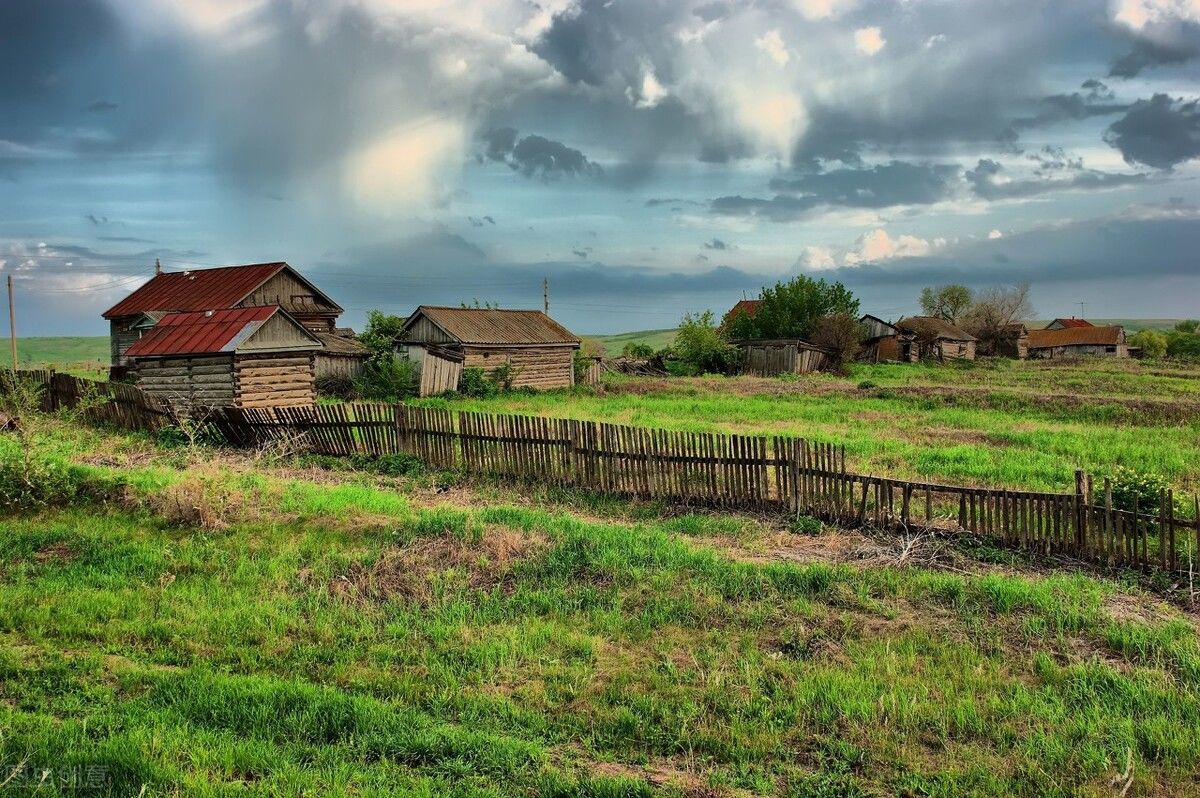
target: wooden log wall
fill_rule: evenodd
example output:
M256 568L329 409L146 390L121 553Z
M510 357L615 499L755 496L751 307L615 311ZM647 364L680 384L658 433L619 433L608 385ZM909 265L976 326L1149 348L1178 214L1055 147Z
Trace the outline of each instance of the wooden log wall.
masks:
M467 368L483 368L489 377L495 369L507 363L513 368L513 387L533 387L541 390L570 387L574 384L573 346L541 346L535 347L484 348L464 347L465 358L463 366Z
M209 421L231 446L250 447L285 439L296 447L333 456L411 454L437 470L459 469L474 473L710 507L810 515L831 523L903 532L931 529L968 533L1041 554L1070 556L1107 565L1182 573L1193 572L1200 558L1200 499L1193 497L1181 514L1176 496L1166 491L1153 506L1125 510L1114 507L1111 483L1096 484L1082 471L1076 472L1073 492L1036 492L900 480L855 473L848 468L844 446L806 440L658 430L587 421L479 413L381 403L352 403L334 405L215 409ZM19 372L16 376L44 387L44 408L76 406L88 396L102 396L89 417L133 429L156 429L171 421L169 409L134 386L96 382L45 372Z
M149 358L137 359L135 371L138 387L149 395L157 397L167 403L183 407L201 406L206 407L232 405L236 399L236 393L233 356L225 355L212 357Z
M294 406L312 405L315 401L315 379L314 356L311 352L276 352L268 354L239 354L234 357L234 404L240 407L254 408L259 407Z

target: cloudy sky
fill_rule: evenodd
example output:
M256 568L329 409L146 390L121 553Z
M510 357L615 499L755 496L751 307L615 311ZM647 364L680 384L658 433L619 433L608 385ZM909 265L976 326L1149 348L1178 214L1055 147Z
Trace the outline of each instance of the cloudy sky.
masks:
M845 281L863 297L864 309L889 318L913 311L921 285L952 280L980 286L1028 280L1039 314L1119 317L1200 316L1200 0L181 0L3 0L0 14L0 272L14 275L23 334L102 333L99 312L150 275L156 256L170 270L283 259L302 270L344 305L354 326L373 306L404 314L418 304L493 301L516 307L540 307L543 277L550 279L552 313L581 333L673 326L684 310L724 309L745 294L799 271Z

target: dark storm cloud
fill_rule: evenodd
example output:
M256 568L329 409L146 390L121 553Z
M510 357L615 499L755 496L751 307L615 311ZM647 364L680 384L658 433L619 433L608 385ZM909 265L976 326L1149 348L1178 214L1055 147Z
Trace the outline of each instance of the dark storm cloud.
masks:
M481 136L486 146L480 158L505 164L527 177L536 177L546 180L567 176L586 176L597 177L603 174L601 167L590 160L580 151L539 135L529 135L519 139L517 130L510 127L490 129Z
M930 204L944 199L951 194L959 174L959 167L955 165L893 161L863 169L840 169L792 178L776 178L770 181L770 189L800 195L830 205L876 208L905 204Z
M714 237L714 238L703 244L704 248L710 250L718 250L722 251L730 249L730 246L724 241Z
M1144 29L1132 35L1134 40L1129 50L1110 65L1109 77L1132 78L1151 68L1182 65L1200 55L1200 26L1193 22L1170 18L1163 18L1146 25Z
M1019 129L1036 127L1059 122L1084 120L1092 117L1114 115L1129 109L1129 103L1120 103L1115 100L1115 95L1107 85L1095 79L1087 79L1080 87L1084 90L1066 94L1051 95L1040 99L1035 115L1014 120L1013 127Z
M964 173L964 177L976 196L990 201L1025 198L1059 191L1080 190L1100 190L1143 183L1147 180L1147 175L1139 173L1127 174L1102 172L1083 168L1081 161L1053 160L1061 151L1051 150L1051 157L1042 156L1040 175L1037 179L1019 180L1008 179L1004 174L1005 170L1001 164L989 159L980 159L975 168ZM1066 173L1062 176L1054 176L1060 170Z
M775 222L787 222L802 218L821 204L818 200L810 197L796 197L788 195L779 195L769 198L757 198L738 195L729 195L716 198L710 204L710 210L716 214L730 216L759 216Z
M1155 94L1148 100L1141 100L1134 104L1124 116L1109 126L1104 137L1109 144L1119 150L1127 163L1139 163L1159 169L1170 169L1183 162L1200 156L1200 108L1197 101L1174 100L1165 94Z

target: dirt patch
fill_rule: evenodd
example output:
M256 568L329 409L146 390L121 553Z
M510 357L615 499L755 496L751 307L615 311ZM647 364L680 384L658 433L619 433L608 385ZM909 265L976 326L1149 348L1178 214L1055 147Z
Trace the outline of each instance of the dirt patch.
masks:
M56 564L66 564L75 560L78 555L67 543L59 542L44 547L35 552L33 556L33 561L39 565L51 563Z
M697 774L691 771L681 769L666 761L653 761L644 766L637 766L614 762L589 762L587 769L589 773L609 778L622 778L643 781L656 788L669 787L680 791L685 798L718 798L732 793L710 786Z
M393 599L407 599L426 605L432 601L439 578L450 578L472 590L487 590L510 579L515 564L545 547L547 541L543 535L521 533L501 527L490 526L476 539L466 539L447 533L432 537L419 538L405 545L385 549L372 564L354 563L346 573L333 579L330 588L332 593L349 601L364 602L381 602Z

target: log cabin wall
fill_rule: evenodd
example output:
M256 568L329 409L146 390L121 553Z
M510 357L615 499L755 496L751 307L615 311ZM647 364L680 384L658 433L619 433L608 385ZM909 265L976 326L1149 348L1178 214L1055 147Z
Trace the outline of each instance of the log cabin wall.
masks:
M573 345L554 346L504 347L464 347L464 368L482 368L490 376L495 369L509 362L514 370L513 386L546 389L570 387L574 384Z
M137 360L135 370L138 387L148 394L173 405L190 407L196 406L222 407L235 405L234 357L228 355L167 358L146 358Z
M282 351L251 354L238 354L235 359L234 367L235 405L239 407L254 407L311 405L315 403L314 378L315 374L314 353L306 351Z

